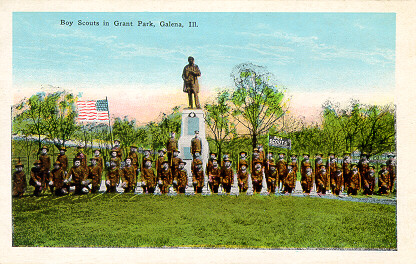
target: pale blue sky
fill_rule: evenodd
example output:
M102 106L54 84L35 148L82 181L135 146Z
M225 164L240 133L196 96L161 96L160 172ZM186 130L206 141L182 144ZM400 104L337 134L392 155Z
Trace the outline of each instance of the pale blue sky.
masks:
M117 85L150 85L160 87L177 87L181 90L182 82L181 75L183 67L187 64L187 57L193 55L202 72L201 80L206 90L231 85L230 73L236 64L250 62L267 67L288 90L302 92L335 90L357 92L361 91L390 93L394 90L396 15L392 13L13 13L13 81L16 86L49 84L64 87L68 85L95 87ZM185 28L163 28L158 25L160 21L182 22ZM157 26L153 28L137 27L137 20L152 21ZM98 21L100 26L77 26L77 20ZM133 27L116 27L112 24L116 20L133 22ZM59 25L61 19L75 22L71 27ZM196 21L199 28L188 28L188 21ZM103 27L102 20L108 21L111 26Z

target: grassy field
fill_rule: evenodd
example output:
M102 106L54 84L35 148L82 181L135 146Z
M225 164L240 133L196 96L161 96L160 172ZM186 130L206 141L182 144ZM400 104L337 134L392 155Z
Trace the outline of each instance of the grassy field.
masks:
M397 249L396 225L396 206L342 201L307 197L271 196L161 196L123 194L91 194L84 196L70 196L58 198L49 195L41 197L26 197L13 200L13 246L77 247L185 247L189 246L206 247L279 248L346 248Z

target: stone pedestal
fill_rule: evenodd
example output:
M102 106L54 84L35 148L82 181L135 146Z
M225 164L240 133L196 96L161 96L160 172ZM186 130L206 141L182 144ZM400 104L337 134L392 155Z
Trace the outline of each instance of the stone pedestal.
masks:
M199 134L198 136L202 143L202 148L201 159L202 157L204 172L209 156L209 147L208 142L206 138L205 121L204 117L205 117L204 111L201 109L184 109L182 113L181 133L180 137L178 141L178 147L180 152L179 157L187 163L185 167L188 173L188 178L192 179L191 168L192 159L193 159L191 151L191 141L195 135L195 131L198 130Z

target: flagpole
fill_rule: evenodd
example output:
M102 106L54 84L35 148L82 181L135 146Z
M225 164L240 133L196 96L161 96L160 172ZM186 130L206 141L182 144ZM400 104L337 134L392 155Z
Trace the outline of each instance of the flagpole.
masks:
M111 137L111 146L113 149L113 135L111 127L110 115L109 110L109 105L108 100L106 95L107 109L108 115L109 121L108 119L109 124L109 128Z

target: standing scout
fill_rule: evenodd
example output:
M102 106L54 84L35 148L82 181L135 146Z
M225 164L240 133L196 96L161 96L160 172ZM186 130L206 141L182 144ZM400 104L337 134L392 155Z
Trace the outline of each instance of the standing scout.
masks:
M120 142L117 138L115 141L114 139L114 145L113 149L116 150L117 154L117 156L120 160L120 162L123 158L121 157L123 156L122 151L120 144Z
M208 176L208 181L210 188L211 192L216 193L218 193L219 186L221 178L220 173L221 175L221 169L218 165L218 162L216 158L211 158L212 166L209 170L207 174Z
M166 144L167 153L169 165L170 166L172 167L171 159L172 159L173 152L178 149L178 141L179 140L175 139L175 132L172 131L170 134L170 138Z
M379 172L378 182L379 190L380 194L389 194L390 186L390 177L389 172L386 165L382 165L382 167L380 171Z
M122 186L124 190L125 193L132 192L134 192L136 185L136 168L132 165L132 161L128 156L125 161L125 165L121 172L122 182Z
M295 171L293 169L291 165L288 165L287 168L287 173L283 181L284 189L285 194L291 194L295 187L296 177Z
M86 172L87 170L87 159L86 154L84 154L83 150L83 146L78 146L78 151L75 156L74 161L77 159L80 161L80 165Z
M121 159L119 158L117 153L118 153L116 149L114 148L113 148L110 153L111 157L110 155L110 164L112 160L116 165L116 166L119 170L121 163Z
M245 151L241 151L239 155L241 156L239 158L237 170L240 170L242 165L245 165L247 170L248 166L248 163L249 165L247 158L247 152Z
M66 178L65 171L61 168L60 164L61 165L59 161L54 162L54 169L51 171L49 180L49 184L51 192L58 196L68 194L68 191L64 182Z
M89 192L88 188L87 187L89 183L87 180L87 176L86 173L87 173L81 166L81 161L75 158L74 162L74 166L69 170L68 174L68 178L71 179L70 184L71 186L75 186L75 190L74 194L84 194Z
M49 177L50 169L51 165L51 161L49 156L48 155L48 148L47 146L43 146L41 150L41 154L39 157L40 163L41 161L40 169L42 180L41 182L43 187L43 190L46 191L46 182Z
M389 188L391 193L394 189L394 185L396 177L396 162L394 158L394 155L390 153L391 154L388 154L389 159L386 162L387 169L389 173L390 177L390 183Z
M151 160L152 163L153 161L150 155L151 155L151 151L149 150L143 150L144 155L143 155L141 163L141 168L144 168L145 166L145 161L147 160Z
M150 158L146 158L142 161L144 162L144 166L142 170L140 175L141 179L141 186L143 189L144 193L154 193L156 185L156 176L155 172L152 167L152 161Z
M202 144L201 140L198 136L199 134L199 130L195 131L195 135L193 139L192 137L191 144L191 152L195 159L195 153L201 153L202 149Z
M97 165L100 169L99 176L101 182L102 171L103 173L104 167L104 163L103 159L100 155L100 149L99 151L98 149L94 151L94 157L96 161Z
M292 168L294 171L296 175L298 171L298 164L297 155L296 153L292 153L290 156L290 163L289 163L292 167Z
M276 191L276 183L277 183L279 178L278 173L276 166L274 162L270 162L268 165L269 167L267 179L267 185L268 193L270 194L274 194Z
M248 182L249 174L247 170L248 166L247 162L245 160L242 163L240 159L240 163L239 168L237 173L237 177L239 189L239 193L246 193L248 188Z
M328 158L326 163L327 177L328 177L327 182L327 189L329 189L331 183L331 179L335 177L336 169L336 156L334 152L330 152L328 155Z
M361 188L361 176L356 164L352 164L351 167L351 172L349 178L349 184L347 194L350 195L357 195L358 192Z
M206 167L206 175L210 176L209 175L213 167L213 161L216 160L217 160L217 154L212 152L210 154L210 158L208 160Z
M199 88L198 77L201 76L201 73L198 66L194 63L194 58L190 56L189 58L188 56L188 62L189 64L184 67L183 71L182 78L184 82L183 88L183 92L188 93L189 107L189 108L193 108L192 95L193 94L194 96L196 108L201 108L200 105L198 94L199 92Z
M137 151L138 147L135 145L131 145L130 147L130 151L128 155L128 157L131 161L131 165L134 167L135 173L135 175L136 179L139 173L139 159Z
M318 175L320 171L321 166L323 163L323 155L324 157L323 153L318 153L317 155L316 153L315 160L314 175L315 183L316 185L316 180L318 177Z
M310 187L308 183L309 181L309 177L307 174L307 169L310 168L311 168L313 174L312 165L312 164L309 158L309 153L305 152L303 155L303 159L301 163L301 167L300 171L301 175L301 181L305 183L306 184L304 189L302 190L306 190L310 191L306 193L309 193L313 186L313 179L315 179L316 185L317 186L318 173L315 173L315 177L313 177L313 175L311 175L312 179L312 184ZM320 171L320 167L316 167L316 170Z
M61 148L60 146L60 153L57 157L57 160L55 161L59 161L62 169L66 176L68 169L68 159L65 153L66 153L66 149L63 145Z
M159 188L161 193L164 194L168 193L169 191L169 187L172 183L172 173L169 167L169 162L166 160L161 163L161 170L159 171L157 176Z
M188 177L187 172L185 168L186 162L185 162L181 160L180 159L178 168L175 171L174 179L173 183L178 193L184 194L187 184Z
M29 182L30 185L35 187L33 195L35 196L39 196L41 191L43 190L44 183L42 182L44 181L43 176L43 172L41 172L41 162L42 161L38 160L34 162L34 166L31 170L31 176Z
M347 190L347 187L349 183L350 179L349 180L350 173L351 159L350 152L344 152L344 155L342 165L342 170L344 178L344 190Z
M331 178L331 190L332 194L337 195L340 193L344 184L343 179L343 177L341 165L336 165L335 170L332 177Z
M368 154L364 152L363 152L361 156L361 158L358 164L358 170L361 176L361 186L365 185L364 184L364 177L362 176L366 175L367 172L369 167Z
M365 196L366 195L372 195L374 191L375 183L375 173L374 166L370 165L372 166L369 166L369 169L366 175L364 175L364 183L363 188Z
M13 184L12 196L15 197L22 197L27 187L26 176L23 170L24 166L20 161L20 157L19 160L17 164L15 166L15 171L12 176Z
M225 169L221 170L221 182L224 189L227 194L229 194L231 190L231 186L233 185L234 177L234 172L231 166L232 161L230 159L226 159L225 161L224 159L224 168Z
M90 159L91 164L88 168L88 176L87 178L91 180L91 185L92 185L91 189L91 193L95 193L99 191L101 182L101 176L102 170L98 162L99 159L96 157L94 157Z
M286 179L287 171L287 163L285 159L285 153L283 152L279 152L279 158L276 164L278 172L279 178L279 187L281 183L282 185L282 190L283 188L284 182L283 184L285 177Z
M267 189L269 190L270 189L270 185L271 181L269 181L269 178L271 169L271 165L274 165L273 152L268 152L267 157L263 164L264 168L264 172L266 180Z
M320 169L316 179L316 183L317 193L325 195L326 193L326 189L328 177L328 174L326 170L326 166L322 164L321 166L320 164Z
M158 155L159 155L156 161L156 167L157 175L159 175L161 173L162 169L162 164L165 160L165 158L166 148L165 150L164 148L159 150Z
M169 162L172 172L172 176L174 177L179 170L179 165L182 160L182 159L178 157L180 152L176 149L174 149L173 152L173 157L172 157L170 162Z

